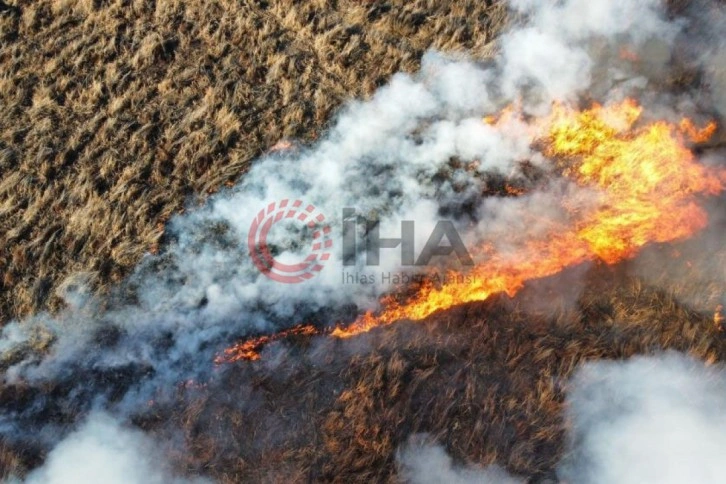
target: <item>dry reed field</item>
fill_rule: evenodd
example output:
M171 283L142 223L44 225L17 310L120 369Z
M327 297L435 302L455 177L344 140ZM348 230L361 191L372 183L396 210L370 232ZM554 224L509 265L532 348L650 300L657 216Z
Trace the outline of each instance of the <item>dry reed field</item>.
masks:
M495 1L216 0L204 2L172 0L0 0L0 327L41 313L58 314L64 310L63 290L69 285L88 285L98 297L98 312L117 310L114 317L137 316L139 293L121 301L142 276L124 285L134 268L148 271L178 262L162 259L139 265L147 254L162 254L170 243L167 223L176 214L189 213L244 178L254 160L288 143L312 146L335 122L339 108L350 99L367 99L397 73L417 71L428 48L485 61L496 52L495 39L512 21L505 4ZM567 400L570 380L584 362L679 351L713 366L726 361L726 336L718 322L726 262L724 194L715 190L704 206L712 221L690 238L642 244L642 253L608 264L594 257L526 282L517 294L495 293L486 300L450 305L421 317L382 325L348 338L334 338L324 331L287 335L261 348L259 360L219 363L207 357L202 378L179 381L154 393L133 395L138 409L120 411L134 428L162 443L174 476L200 476L224 484L243 482L404 482L399 452L420 437L441 445L457 467L498 465L524 482L554 484L570 444ZM56 341L44 334L8 352L0 339L0 414L13 415L20 430L66 434L102 398L114 406L155 377L157 359L138 357L124 343L147 337L115 322L94 327L87 347L101 355L98 360L61 361L57 379L4 379L18 361L41 362ZM17 439L0 418L0 479L25 479L51 455L50 438ZM524 175L512 182L504 174L481 175L482 197L513 198L548 185L550 173L526 159ZM162 363L188 329L181 325L149 337ZM684 68L658 86L683 93L700 80L698 72ZM711 141L692 144L708 155L722 149L723 129ZM218 355L209 338L191 351ZM251 334L216 334L228 346ZM691 1L669 1L670 14L679 14ZM320 319L348 308L310 309ZM441 179L467 166L452 159ZM111 369L94 364L118 357L122 363ZM205 296L188 314L201 314L209 301Z
M588 360L625 358L671 350L682 351L710 363L726 361L726 341L713 323L713 314L691 310L683 301L698 307L712 307L723 289L716 281L702 276L714 265L726 263L725 248L701 258L698 238L677 247L681 255L652 273L634 277L628 264L573 268L557 276L532 283L513 299L500 297L439 313L420 323L401 323L366 334L357 340L289 339L270 349L261 362L234 366L209 388L179 388L177 407L166 409L184 431L190 453L179 461L191 473L208 470L220 482L401 482L395 461L396 451L418 433L443 444L457 463L498 464L534 483L559 483L555 471L567 445L563 415L567 382L578 365ZM646 259L672 255L673 246L654 247L642 255ZM685 283L660 287L653 281L680 277ZM583 292L570 284L585 277ZM541 294L555 293L543 307ZM140 423L153 430L158 423L151 420Z
M501 5L477 1L454 2L262 1L182 2L58 1L2 3L0 14L0 242L0 320L6 321L60 304L54 292L68 275L80 275L100 291L125 276L145 252L156 251L168 217L243 176L249 162L283 138L315 140L342 101L367 95L398 71L414 71L426 48L486 53L487 45L504 25L506 11Z

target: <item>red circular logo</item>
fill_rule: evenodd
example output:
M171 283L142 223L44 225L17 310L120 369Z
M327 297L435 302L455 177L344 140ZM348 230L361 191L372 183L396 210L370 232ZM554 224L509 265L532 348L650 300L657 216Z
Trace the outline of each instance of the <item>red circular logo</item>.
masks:
M329 250L332 246L331 229L325 221L325 216L316 210L315 206L310 204L306 205L300 200L291 201L286 199L279 202L273 202L259 212L251 224L248 237L248 248L254 264L260 271L269 278L276 281L289 284L299 283L312 278L323 268L322 264L330 258ZM295 264L286 264L275 259L270 252L267 242L267 237L272 226L282 221L290 221L306 225L312 232L312 251L302 262Z

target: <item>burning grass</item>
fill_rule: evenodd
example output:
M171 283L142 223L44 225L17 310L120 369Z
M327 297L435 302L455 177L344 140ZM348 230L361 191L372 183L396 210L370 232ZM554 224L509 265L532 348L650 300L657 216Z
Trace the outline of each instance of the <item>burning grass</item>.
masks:
M640 258L613 266L586 264L566 270L563 274L528 283L513 299L504 294L435 314L416 323L406 322L378 328L354 338L336 339L323 336L297 340L281 340L263 349L262 360L223 366L222 379L202 395L191 393L181 396L177 418L185 430L194 457L184 462L194 470L208 469L224 483L244 478L271 482L296 481L397 482L395 451L414 433L428 433L459 461L485 465L495 462L538 483L554 476L554 467L563 454L565 430L562 413L568 378L582 361L605 358L617 359L669 349L686 352L710 363L726 359L726 341L713 325L711 311L726 289L709 276L714 266L726 267L724 248L704 256L698 237L677 246L661 245L647 247ZM635 276L641 263L650 259L669 261L654 272ZM662 287L661 280L689 281Z
M499 292L514 294L529 280L549 276L571 266L593 259L614 263L633 256L644 244L682 239L690 236L707 225L707 213L698 205L695 195L718 195L726 184L726 170L707 170L696 162L691 152L684 145L684 137L692 142L705 141L717 130L714 122L698 130L687 118L677 127L664 122L654 122L641 127L634 127L642 110L633 99L605 108L598 105L580 112L557 105L549 117L533 122L533 140L544 145L544 153L561 162L563 172L581 185L595 188L602 197L601 207L588 213L576 200L563 200L562 205L577 216L573 229L553 221L536 221L552 225L545 240L530 242L513 254L502 255L495 252L468 273L476 281L470 284L455 283L424 287L412 300L385 299L380 314L368 313L349 327L335 329L333 336L348 337L402 319L420 320L436 311L466 302L483 300ZM489 123L506 125L513 115L514 110L505 110L500 121Z
M459 461L501 465L536 482L551 478L564 450L563 402L569 376L584 361L677 349L711 363L724 360L723 304L725 256L722 219L706 224L706 213L723 214L723 174L695 163L687 142L704 142L716 127L685 121L673 125L639 119L640 107L629 102L575 112L559 105L552 116L533 124L532 145L557 162L556 171L577 185L594 188L604 202L593 207L564 206L576 223L565 228L553 223L545 244L528 245L504 258L496 253L476 269L481 276L475 285L409 287L404 296L386 299L380 312L336 328L304 324L234 345L201 371L208 379L160 382L139 408L121 411L139 427L169 443L169 456L181 474L205 474L221 482L397 482L396 450L415 433L427 433ZM369 94L395 71L413 71L424 48L464 49L485 57L491 37L503 24L503 7L485 2L275 2L186 4L172 0L155 2L18 1L9 6L0 2L0 91L0 169L4 170L0 190L0 320L59 305L54 290L87 283L101 289L120 279L145 251L158 251L167 218L190 196L197 199L235 181L261 151L288 149L283 137L314 140L341 99ZM64 433L98 400L114 406L166 368L166 361L148 363L148 353L180 350L163 330L126 361L123 330L98 320L87 349L103 356L69 361L51 380L0 382L0 409L22 431L5 433L0 444L0 477L21 476L42 462L49 447L41 431ZM50 339L41 333L2 356L0 369L53 351ZM520 197L529 189L507 179L489 185L481 196ZM494 127L520 116L515 107L485 121ZM221 342L211 339L183 351L213 352ZM165 263L161 257L141 269L152 271ZM142 330L128 339L134 344L147 335ZM629 52L620 52L623 61L638 62ZM205 294L195 312L210 302ZM714 195L707 209L698 203ZM225 228L211 230L222 239Z
M415 322L404 321L346 339L311 335L303 326L259 348L261 359L217 366L212 380L180 382L172 399L160 404L152 399L139 411L134 423L152 434L177 444L169 452L176 469L185 474L203 473L220 482L398 482L395 452L415 433L426 433L443 445L458 462L496 463L538 482L554 478L554 468L565 448L566 427L562 415L568 378L583 361L605 358L620 358L672 349L685 352L711 363L726 360L726 340L713 323L713 312L726 290L716 269L726 267L726 251L723 246L705 253L703 242L723 230L717 225L679 245L659 244L648 246L637 258L614 265L582 263L557 275L527 283L514 298L499 293L486 301L461 305ZM63 397L74 385L61 381L41 390L16 386L0 388L0 404L5 412L34 401L34 392L43 391L56 402L42 418L60 423L77 417L71 400ZM42 461L43 451L15 442L0 453L4 473L19 474ZM143 376L143 368L129 367L125 373L72 375L97 382L116 393ZM723 206L723 197L714 206Z
M698 198L720 194L726 185L726 170L719 168L708 169L697 162L688 145L707 142L717 129L715 121L699 128L687 117L678 124L658 121L636 125L644 109L633 99L605 107L597 104L581 112L556 103L551 114L541 119L534 119L527 125L534 145L540 145L544 154L555 160L564 175L579 185L596 190L598 201L595 209L584 206L581 201L563 196L562 207L574 221L548 220L538 213L536 223L545 226L545 236L534 237L506 253L501 253L487 243L478 249L486 259L464 273L449 271L451 282L425 282L408 297L394 294L381 298L381 311L365 313L350 324L317 330L314 326L303 325L269 336L262 336L243 341L227 349L217 358L216 363L259 359L259 350L268 343L295 334L329 333L335 338L349 338L401 320L421 320L436 312L467 302L482 301L500 292L513 296L529 281L554 275L570 267L596 260L611 264L633 257L647 244L680 240L692 236L707 225L708 217ZM502 130L512 129L512 122L523 117L516 106L510 106L497 116L487 116L483 122ZM507 194L517 196L519 192L513 193L506 187Z

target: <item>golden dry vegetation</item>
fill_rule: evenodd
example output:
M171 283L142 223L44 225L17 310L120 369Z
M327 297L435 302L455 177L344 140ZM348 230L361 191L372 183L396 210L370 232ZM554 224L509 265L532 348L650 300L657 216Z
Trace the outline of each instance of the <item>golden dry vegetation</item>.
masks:
M489 43L504 24L505 7L482 1L442 2L431 0L376 2L318 0L309 2L275 1L215 1L211 2L60 0L4 0L0 5L0 308L0 322L60 305L55 291L70 274L80 274L101 292L122 278L146 251L156 251L167 219L185 206L238 179L252 160L285 136L313 141L342 101L368 95L397 71L413 71L428 47L485 55Z
M61 305L54 292L69 275L81 273L101 292L122 279L146 251L158 251L167 218L243 175L249 162L285 136L314 141L344 100L368 95L397 71L414 71L425 49L464 50L479 57L489 55L490 42L505 23L505 7L481 1L218 1L214 2L61 0L0 0L0 322ZM562 415L567 379L585 359L617 358L669 348L688 352L710 363L726 359L726 346L709 313L726 289L707 274L726 265L725 247L704 253L700 236L677 247L651 247L638 260L669 260L655 274L637 275L637 261L614 266L575 267L556 277L532 283L515 298L497 297L433 315L421 323L399 323L347 340L301 336L268 346L261 361L231 364L213 381L179 385L176 406L158 409L152 404L139 426L163 437L171 421L185 439L171 458L181 473L201 473L222 482L397 482L395 452L412 434L428 433L458 461L485 465L495 462L538 483L550 478L565 446ZM0 441L0 477L22 474L43 460L37 449L11 449ZM30 389L0 386L0 400L23 404Z

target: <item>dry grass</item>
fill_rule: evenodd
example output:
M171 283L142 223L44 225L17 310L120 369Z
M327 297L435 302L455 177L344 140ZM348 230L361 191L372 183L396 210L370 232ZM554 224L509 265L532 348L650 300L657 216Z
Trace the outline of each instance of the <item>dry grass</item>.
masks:
M185 389L179 393L178 407L162 410L161 423L170 415L184 433L189 453L179 457L179 465L191 472L207 472L221 482L398 482L394 454L415 433L428 433L459 461L484 465L495 462L538 483L554 477L554 468L564 452L565 426L562 417L568 378L583 361L605 358L618 359L670 349L686 352L710 363L726 360L726 341L713 324L711 311L726 291L721 275L712 269L726 266L726 248L705 252L700 238L676 246L651 247L638 260L615 266L575 267L558 276L532 283L512 300L505 297L462 306L430 317L422 323L400 323L348 340L298 338L268 346L261 361L235 363L208 387ZM636 277L642 263L657 270ZM147 421L140 424L154 430L156 423ZM650 259L661 261L656 267L646 262Z
M192 3L177 1L14 0L0 4L0 304L0 322L61 304L54 292L68 275L80 272L100 291L121 279L146 251L156 251L166 220L186 204L239 179L251 160L285 136L314 140L343 100L368 94L398 71L414 71L425 49L469 50L483 56L490 41L504 23L504 7L481 1L437 2L431 0L376 2L342 1L221 1Z
M621 358L671 349L689 353L709 363L726 361L726 340L714 325L712 311L726 292L723 282L726 253L724 244L707 251L705 240L714 241L723 228L715 224L710 232L680 244L648 248L638 259L613 266L574 267L557 276L531 283L514 298L497 297L485 302L464 305L434 315L420 323L401 322L351 339L297 336L267 346L260 361L225 365L210 382L180 382L174 402L140 409L136 424L175 446L170 453L175 469L184 474L205 474L222 483L247 482L398 482L395 453L413 434L427 433L460 462L488 465L495 462L538 483L554 478L554 469L565 448L566 426L562 419L568 378L583 361L605 358ZM41 462L43 455L37 448L0 448L0 475L21 474ZM63 393L63 388L36 389L0 385L0 402L4 408L22 408L40 392ZM48 417L57 422L73 419L73 410L52 408ZM133 382L142 368L100 377ZM44 345L41 334L33 344Z
M485 57L490 41L504 23L504 8L484 1L293 1L215 2L88 0L0 0L0 322L61 304L55 293L69 275L85 278L99 291L120 280L146 251L156 251L167 219L190 201L195 202L242 175L251 160L285 136L314 140L343 100L369 94L396 71L414 71L425 48L463 49ZM713 307L726 289L704 276L714 267L726 267L725 248L709 256L672 258L672 267L662 267L662 287L650 284L659 277L635 277L627 265L587 270L584 293L561 291L581 268L532 285L514 300L502 298L456 308L418 324L402 323L349 340L305 339L274 344L264 361L232 365L209 387L180 387L177 407L152 410L140 425L153 432L164 432L170 420L183 430L187 450L174 456L180 470L205 473L223 482L396 482L395 451L412 433L428 432L458 460L484 464L497 462L536 481L550 475L563 450L562 408L567 377L585 359L624 357L673 347L712 362L725 360L726 347L707 313L691 310ZM0 478L33 467L43 456L0 446ZM0 387L3 399L23 403L23 389ZM682 254L699 253L698 245L683 245ZM670 248L654 248L640 259L662 254ZM39 334L37 345L48 344Z

